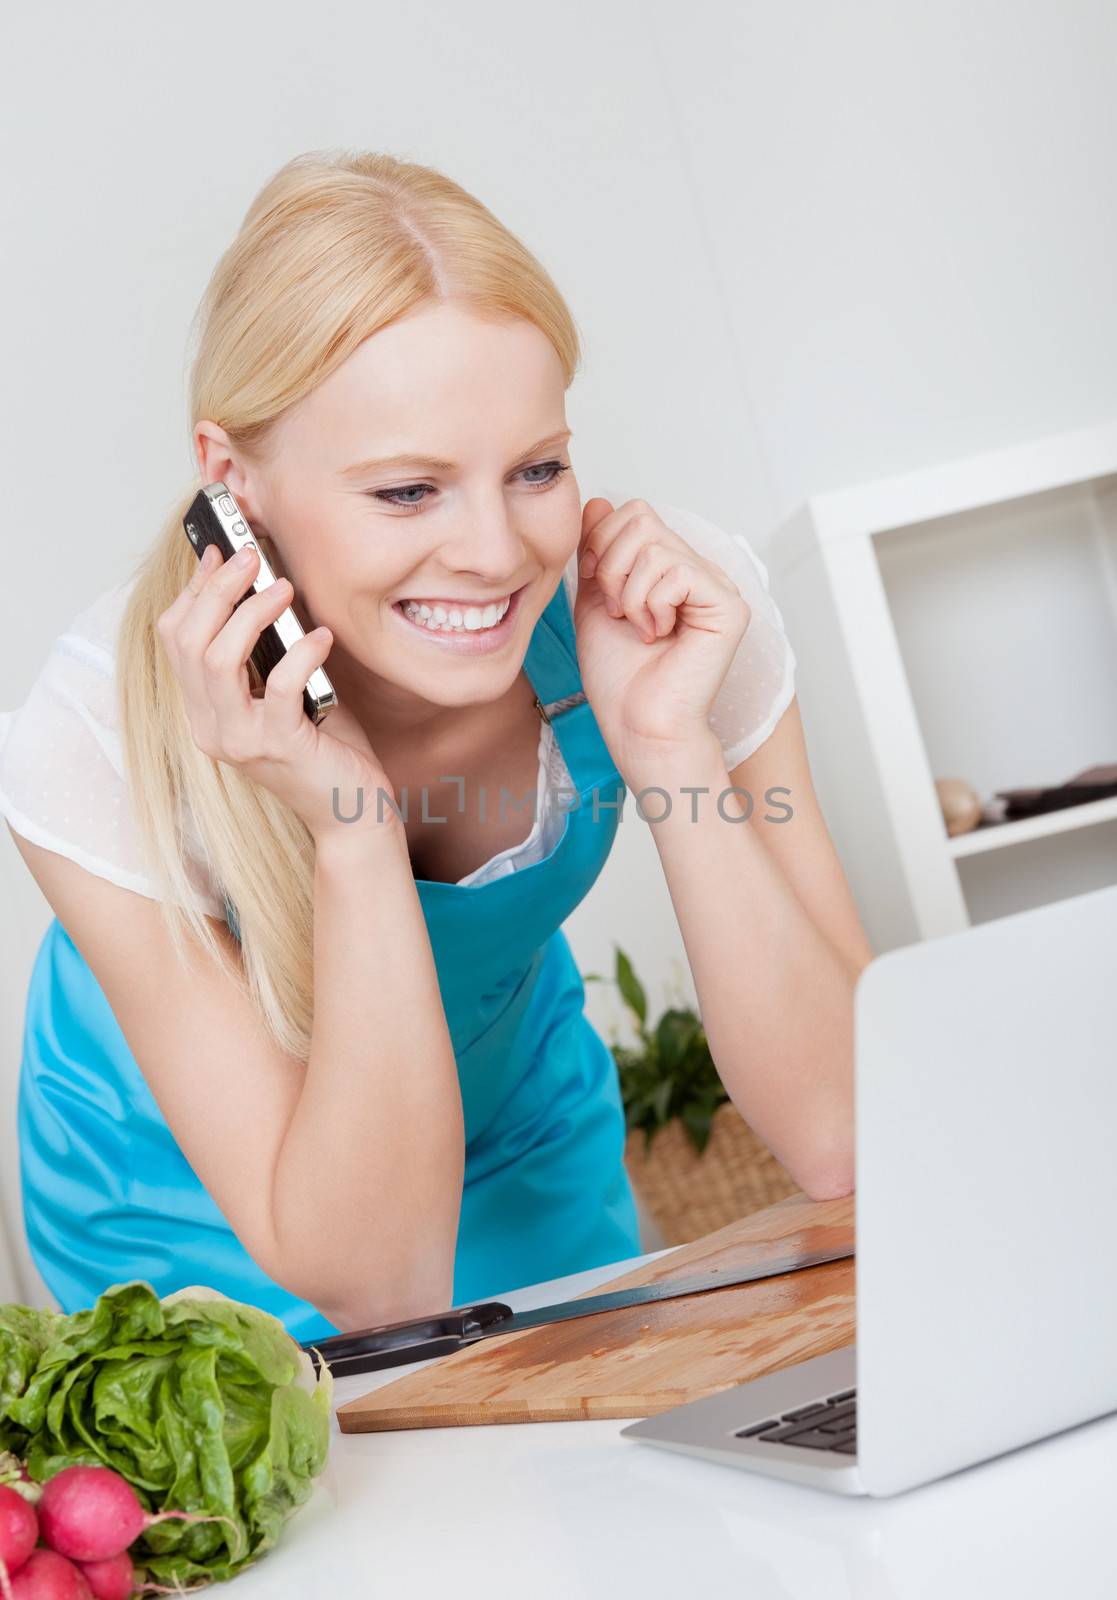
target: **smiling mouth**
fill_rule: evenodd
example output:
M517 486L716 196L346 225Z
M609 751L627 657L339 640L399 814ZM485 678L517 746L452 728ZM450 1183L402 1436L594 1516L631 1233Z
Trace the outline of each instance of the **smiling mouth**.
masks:
M526 603L525 597L532 586L530 581L516 590L505 600L487 607L456 604L444 601L436 602L405 596L393 603L391 608L403 624L437 650L462 657L479 657L499 654L518 636L520 619ZM440 608L446 615L440 622L436 614ZM425 605L431 613L427 618L421 614ZM452 620L455 614L460 616L460 622Z
M451 634L483 633L497 629L512 605L518 590L496 602L490 602L485 605L403 599L395 603L395 608L411 622L432 632Z

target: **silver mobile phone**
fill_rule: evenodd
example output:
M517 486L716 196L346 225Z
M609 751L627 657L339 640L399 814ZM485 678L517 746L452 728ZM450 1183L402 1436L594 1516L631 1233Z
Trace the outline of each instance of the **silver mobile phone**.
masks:
M256 547L260 559L253 585L236 601L238 606L254 592L260 592L275 582L278 576L285 576L268 539L255 535L231 491L219 480L201 489L183 519L183 527L200 561L209 544L215 544L226 561L247 545ZM294 644L304 637L304 628L292 608L296 599L262 630L249 658L261 689L271 670ZM338 702L335 690L321 665L313 671L303 691L303 703L307 714L317 725Z

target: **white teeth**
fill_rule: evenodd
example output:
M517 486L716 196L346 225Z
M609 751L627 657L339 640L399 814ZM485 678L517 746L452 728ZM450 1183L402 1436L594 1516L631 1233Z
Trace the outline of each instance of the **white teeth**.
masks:
M452 632L477 631L494 627L503 617L507 611L511 600L510 596L500 602L488 605L482 608L475 606L447 608L441 605L407 600L402 603L402 609L411 620L434 631Z

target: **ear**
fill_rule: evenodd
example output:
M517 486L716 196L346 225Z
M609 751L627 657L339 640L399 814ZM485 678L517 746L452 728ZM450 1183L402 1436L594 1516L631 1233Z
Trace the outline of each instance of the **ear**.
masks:
M262 541L269 538L269 530L264 520L246 465L239 459L225 429L207 419L202 419L194 427L193 441L203 486L221 480L232 491L242 509L254 535ZM277 575L286 575L273 559L274 545L265 551Z
M242 477L233 458L231 445L225 430L208 419L202 419L195 425L193 441L203 485L223 480L239 499L243 486Z

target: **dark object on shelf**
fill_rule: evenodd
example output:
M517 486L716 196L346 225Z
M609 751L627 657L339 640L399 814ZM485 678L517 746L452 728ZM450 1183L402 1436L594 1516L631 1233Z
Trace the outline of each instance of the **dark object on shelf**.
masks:
M1117 764L1092 767L1075 775L1062 784L1045 788L1021 789L1009 791L996 791L997 796L1006 801L1005 820L1015 820L1058 810L1117 795Z

